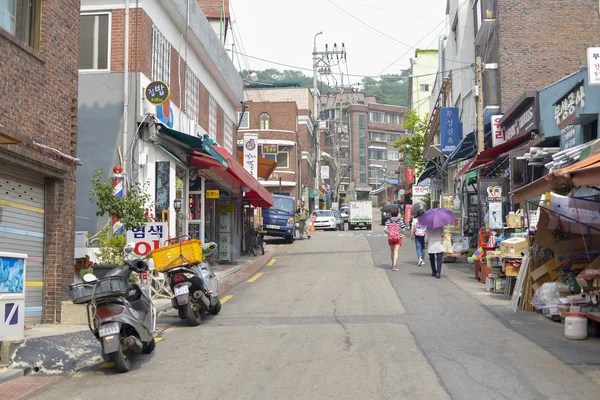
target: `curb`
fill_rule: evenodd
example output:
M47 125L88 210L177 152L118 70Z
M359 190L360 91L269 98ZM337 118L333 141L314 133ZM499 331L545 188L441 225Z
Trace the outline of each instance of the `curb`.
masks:
M261 270L273 257L276 252L276 247L265 248L265 254L258 257L248 265L242 268L236 272L227 276L219 281L219 295L222 296L238 284L248 279L257 272Z
M7 382L11 380L19 378L23 376L24 376L24 370L20 368L12 369L8 368L10 369L2 370L0 372L0 384Z

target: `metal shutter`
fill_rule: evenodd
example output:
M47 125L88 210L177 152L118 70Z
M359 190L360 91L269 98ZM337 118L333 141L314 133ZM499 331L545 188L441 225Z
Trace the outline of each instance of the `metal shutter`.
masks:
M43 178L27 175L2 166L0 170L0 229L0 250L3 251L27 254L25 293L25 324L37 324L42 322L44 278L44 213L45 195Z

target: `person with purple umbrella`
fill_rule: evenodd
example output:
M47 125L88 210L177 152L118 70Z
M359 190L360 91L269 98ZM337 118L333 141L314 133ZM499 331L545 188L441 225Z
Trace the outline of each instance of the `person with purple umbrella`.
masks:
M419 218L419 222L423 225L428 227L425 233L425 246L429 255L431 265L432 273L431 275L440 278L442 266L444 249L443 241L444 235L444 227L454 221L454 214L449 210L438 208L429 210Z

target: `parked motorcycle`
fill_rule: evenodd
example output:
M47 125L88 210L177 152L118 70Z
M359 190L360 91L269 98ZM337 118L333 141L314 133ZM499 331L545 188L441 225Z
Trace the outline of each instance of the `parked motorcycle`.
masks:
M89 328L102 345L102 356L105 361L113 361L118 372L128 372L131 368L133 355L141 353L148 354L153 352L155 348L155 340L156 310L150 298L137 283L130 283L129 278L132 272L141 273L148 271L148 263L142 259L127 259L124 265L110 270L104 278L98 279L93 273L87 274L83 277L84 282L70 285L71 300L77 304L87 303L87 314ZM132 253L135 246L128 244L125 248L125 252L128 258Z
M217 249L217 244L213 242L202 244L202 262L195 264L186 264L175 267L165 271L170 287L175 296L171 299L173 308L177 309L179 317L186 320L190 326L196 326L200 324L202 319L202 313L205 312L215 315L219 313L221 309L221 304L218 291L218 280L210 264L207 260Z

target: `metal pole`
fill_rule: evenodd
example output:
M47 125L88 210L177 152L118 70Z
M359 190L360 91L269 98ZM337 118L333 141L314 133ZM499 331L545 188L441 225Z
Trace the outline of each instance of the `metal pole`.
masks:
M282 194L282 179L283 178L279 177L279 194Z
M484 149L484 118L483 114L484 110L483 89L482 84L483 77L482 76L482 60L479 55L476 59L476 83L478 88L477 107L477 130L478 146L477 151L479 155Z
M203 244L205 240L205 225L206 213L205 204L206 206L205 196L206 182L205 177L201 177L201 195L200 206L201 212L200 219L201 217L200 228L200 240L201 240Z
M322 31L314 35L313 58L313 116L315 141L315 148L316 152L315 157L315 189L314 198L315 210L319 210L319 192L320 170L320 143L318 121L318 98L317 75L317 69L318 59L316 41L317 36L323 33Z

